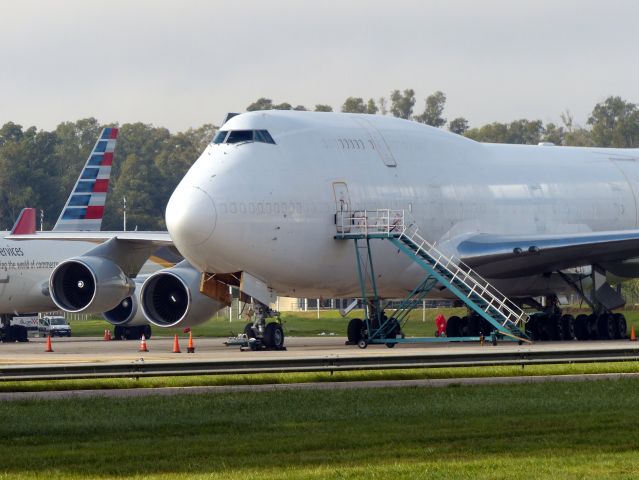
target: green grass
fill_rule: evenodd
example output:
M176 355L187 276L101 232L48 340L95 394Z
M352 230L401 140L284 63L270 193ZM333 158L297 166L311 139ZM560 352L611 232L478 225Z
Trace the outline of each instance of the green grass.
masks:
M546 478L559 479L632 479L639 473L639 408L639 380L621 380L565 384L390 389L347 391L300 391L135 398L4 402L0 410L0 447L3 453L0 471L1 479L36 478L65 479L97 478L194 479L350 478L514 479Z
M27 392L48 391L141 388L203 386L275 384L322 382L431 379L555 375L619 373L639 373L639 362L611 362L607 363L595 363L548 365L531 365L524 368L517 366L493 366L446 368L383 370L333 372L263 374L155 377L100 379L49 380L29 381L9 381L0 383L0 392L22 391Z

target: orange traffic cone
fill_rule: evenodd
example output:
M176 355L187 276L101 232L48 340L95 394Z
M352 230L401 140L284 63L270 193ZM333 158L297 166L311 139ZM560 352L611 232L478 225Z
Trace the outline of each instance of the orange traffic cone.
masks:
M189 340L187 348L187 353L194 353L195 351L195 349L193 341L192 333L190 330L189 335Z
M107 330L108 341L110 341L114 338L112 338L112 334L110 329Z
M637 341L635 330L634 324L631 329L630 341Z
M53 352L52 345L51 337L52 336L48 335L47 340L46 349L45 347L45 352Z
M173 349L173 353L181 353L180 347L179 346L178 337L176 334L174 337Z
M144 334L143 334L141 338L140 344L139 347L139 352L149 352Z
M107 332L109 331L106 329L104 330L103 339L105 341L109 340L108 339Z

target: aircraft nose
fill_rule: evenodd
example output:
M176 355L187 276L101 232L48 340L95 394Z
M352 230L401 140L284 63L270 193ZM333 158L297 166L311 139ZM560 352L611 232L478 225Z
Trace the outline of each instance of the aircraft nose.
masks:
M190 186L178 187L170 198L167 206L165 215L168 232L179 250L180 245L187 246L196 246L200 245L209 239L214 231L217 219L217 214L213 200L205 191L198 187Z

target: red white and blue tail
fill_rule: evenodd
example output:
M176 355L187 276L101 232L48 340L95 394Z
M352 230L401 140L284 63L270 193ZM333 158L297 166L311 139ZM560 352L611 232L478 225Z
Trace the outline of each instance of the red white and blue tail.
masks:
M118 134L118 128L104 128L90 155L56 224L52 231L99 231L101 227L110 177L114 151Z

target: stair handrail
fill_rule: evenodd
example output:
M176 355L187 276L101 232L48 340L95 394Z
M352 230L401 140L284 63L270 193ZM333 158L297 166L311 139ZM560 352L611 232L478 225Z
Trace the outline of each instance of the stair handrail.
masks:
M530 319L526 313L506 296L460 259L454 255L449 257L436 248L436 246L421 236L415 219L408 213L403 210L381 209L373 210L337 211L336 218L337 236L351 234L366 236L373 235L379 235L398 238L405 237L433 259L437 257L448 260L448 264L437 263L455 275L459 272L465 273L464 280L458 275L456 279L473 291L475 286L482 288L482 293L474 292L484 300L490 300L488 308L493 308L506 318L502 325L509 321L515 324L525 324ZM496 306L491 305L494 299L500 304ZM424 244L428 249L423 249Z

